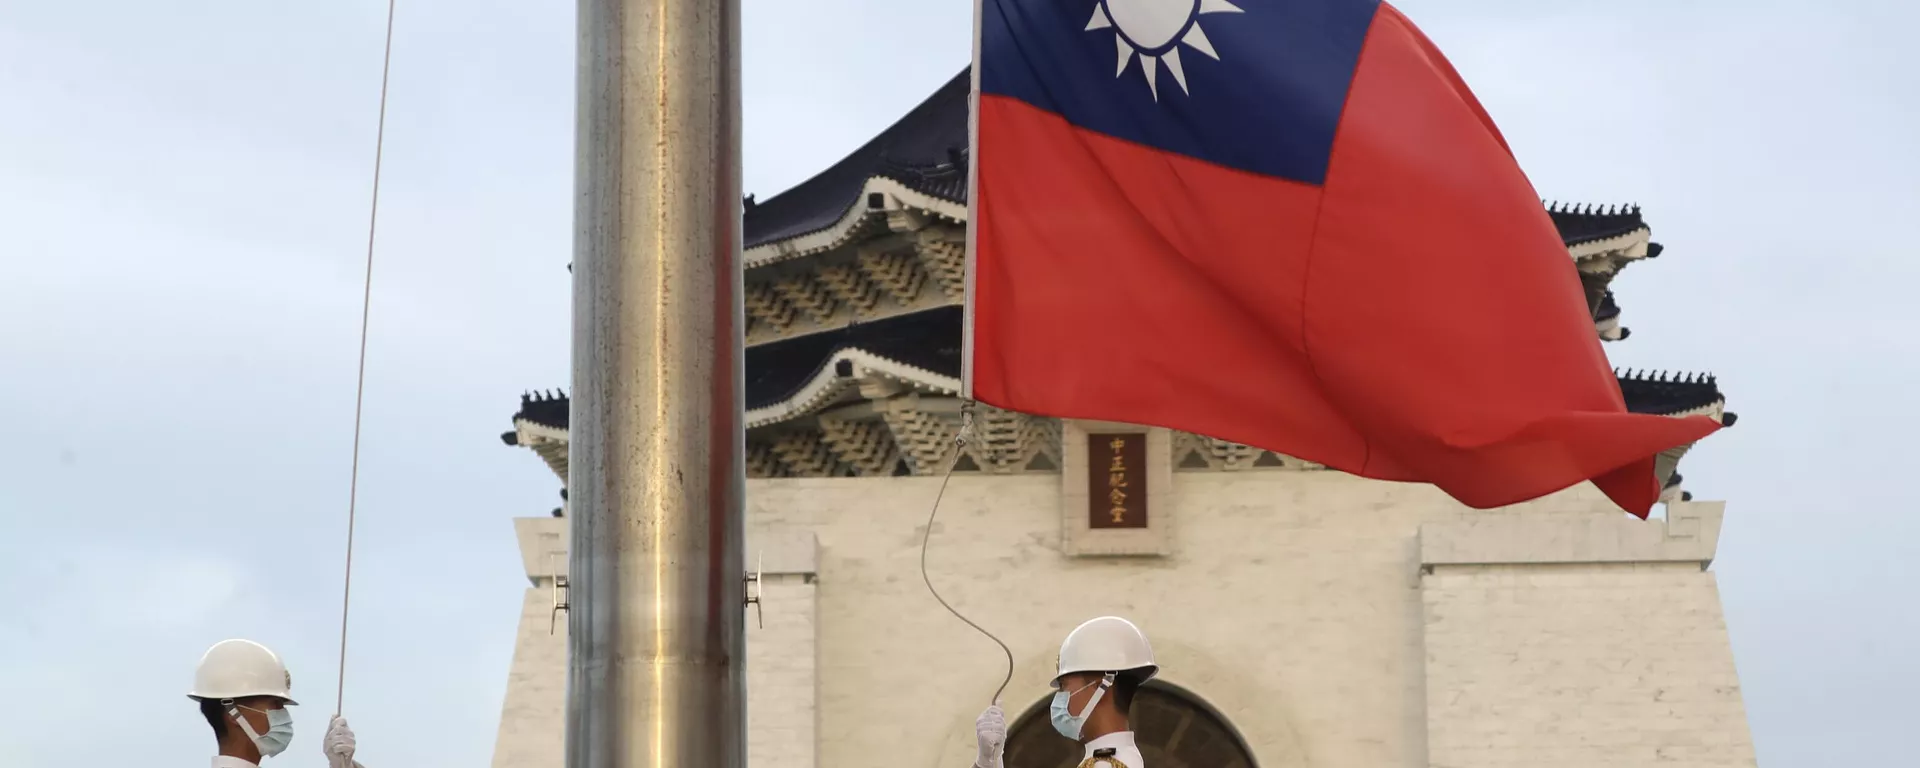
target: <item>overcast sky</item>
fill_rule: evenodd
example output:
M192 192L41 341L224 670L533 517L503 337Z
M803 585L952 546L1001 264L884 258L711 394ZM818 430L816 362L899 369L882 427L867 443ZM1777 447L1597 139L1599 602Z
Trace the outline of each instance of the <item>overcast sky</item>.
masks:
M300 737L278 766L320 768L318 737L332 704L366 207L385 6L380 0L101 2L0 1L0 476L0 766L67 768L137 761L194 766L209 753L209 734L183 696L200 653L215 640L245 635L278 649L294 669ZM1913 224L1920 218L1920 58L1908 52L1919 16L1907 3L1626 0L1605 3L1406 0L1401 6L1446 50L1496 118L1544 197L1644 205L1666 256L1625 271L1616 286L1633 339L1607 347L1619 365L1717 372L1741 423L1693 451L1682 468L1696 497L1730 501L1716 569L1763 766L1905 765L1920 712L1920 530L1911 500L1919 365L1909 309L1920 269ZM524 582L509 520L555 507L558 482L531 453L500 444L521 391L567 383L574 25L571 2L400 0L369 362L348 705L370 767L488 765ZM764 198L808 177L882 128L966 64L971 13L968 0L745 0L746 190Z

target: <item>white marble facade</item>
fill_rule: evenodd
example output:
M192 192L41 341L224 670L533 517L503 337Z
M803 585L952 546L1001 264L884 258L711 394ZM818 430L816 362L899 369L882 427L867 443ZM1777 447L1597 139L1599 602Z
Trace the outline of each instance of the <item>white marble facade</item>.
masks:
M955 475L933 532L930 573L950 601L1013 647L1017 668L1005 702L1011 719L1043 706L1057 642L1080 620L1105 613L1129 616L1148 632L1162 661L1164 686L1151 714L1162 754L1214 765L1491 768L1509 766L1754 766L1754 755L1712 570L1724 504L1675 501L1664 518L1641 522L1619 513L1588 485L1501 511L1467 510L1431 487L1370 481L1330 471L1169 472L1169 439L1149 439L1150 529L1117 532L1088 529L1085 449L1068 424L1061 473ZM764 629L748 619L749 753L754 768L968 765L972 754L972 721L1006 672L999 649L948 615L928 594L918 572L921 539L937 476L750 479L747 562L764 561ZM553 573L565 567L565 518L516 520L529 579L493 768L558 768L563 761L564 616L550 635ZM1044 713L1015 725L1010 765L1053 766L1059 758Z

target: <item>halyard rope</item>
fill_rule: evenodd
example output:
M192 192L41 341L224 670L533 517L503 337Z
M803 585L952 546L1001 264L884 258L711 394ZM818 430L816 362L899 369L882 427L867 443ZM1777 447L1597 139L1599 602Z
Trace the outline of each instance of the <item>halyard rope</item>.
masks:
M396 0L389 0L386 27L370 203L366 263L363 282L362 314L356 385L353 445L350 477L342 603L339 667L336 688L336 715L343 714L352 575L352 556L357 508L357 489L365 383L366 358L378 213L379 187L384 145L384 137ZM963 615L942 597L932 583L926 567L928 546L940 503L956 466L973 431L973 402L963 404L961 427L955 439L954 449L935 497L923 537L920 564L923 581L934 598L954 616L998 645L1006 656L1007 673L994 695L993 703L998 704L1013 675L1014 661L1010 648L999 638Z
M956 466L974 430L973 403L967 400L962 407L962 425L955 438L953 453L948 463L929 515L923 538L920 567L924 582L937 601L956 617L1000 646L1007 658L1007 675L991 701L997 706L1013 675L1014 659L1009 647L997 637L960 613L940 595L931 582L927 568L927 553L933 525L942 498Z
M357 505L357 489L371 292L384 135L396 0L389 0L387 17L372 180L368 231L366 264L363 282L363 299L357 374L353 440L346 536L345 573L343 587L339 666L337 682L335 716L343 714L349 613L352 575L352 556Z

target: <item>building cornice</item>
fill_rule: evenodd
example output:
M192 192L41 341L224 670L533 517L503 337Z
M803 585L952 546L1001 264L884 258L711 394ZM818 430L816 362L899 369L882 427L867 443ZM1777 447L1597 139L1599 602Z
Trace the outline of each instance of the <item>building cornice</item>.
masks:
M743 262L746 269L752 270L781 262L810 256L845 247L872 233L889 231L886 225L888 217L916 213L940 218L949 222L964 224L967 214L966 203L947 200L910 188L898 179L885 176L873 176L866 179L860 191L835 221L826 227L790 237L769 241L743 250Z
M1000 474L1058 472L1062 465L1060 420L975 405L977 438L954 453L963 410L957 377L858 347L841 347L788 397L747 412L747 471L749 477L849 477L938 474L952 462L958 471ZM1618 377L1632 412L1675 417L1706 416L1731 427L1737 416L1725 410L1725 399L1712 375L1628 372ZM1216 438L1176 432L1172 444L1174 471L1306 471L1325 469L1316 463ZM566 476L566 411L564 394L525 399L506 442L531 448L564 480ZM1661 453L1654 462L1664 501L1684 501L1692 498L1682 487L1677 463L1693 446L1689 443Z
M945 375L858 348L843 348L833 353L808 381L790 396L775 403L747 411L744 418L749 429L766 426L812 414L840 400L843 395L858 391L862 386L873 387L876 379L905 386L919 392L943 395L958 395L962 382L955 376Z

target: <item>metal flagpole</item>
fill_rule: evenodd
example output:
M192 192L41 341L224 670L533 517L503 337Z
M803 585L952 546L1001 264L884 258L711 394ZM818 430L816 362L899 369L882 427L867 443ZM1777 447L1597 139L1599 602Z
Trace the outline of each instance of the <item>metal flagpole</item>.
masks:
M569 481L571 536L566 765L570 768L740 768L745 765L743 422L739 0L579 0L572 410Z

